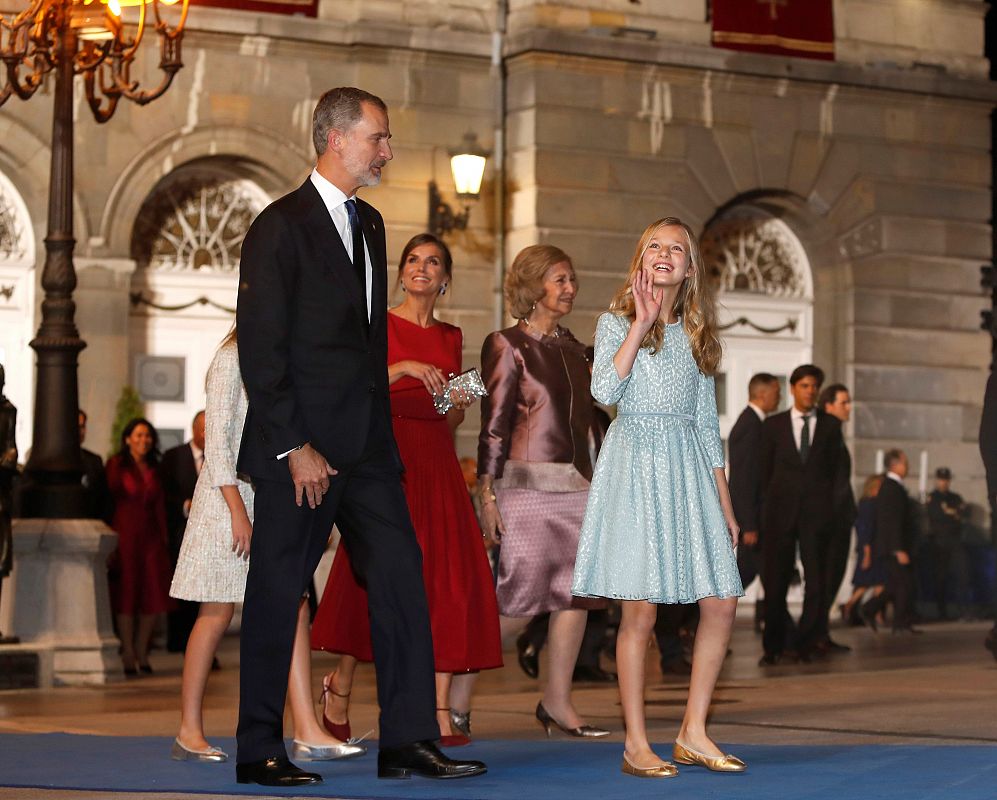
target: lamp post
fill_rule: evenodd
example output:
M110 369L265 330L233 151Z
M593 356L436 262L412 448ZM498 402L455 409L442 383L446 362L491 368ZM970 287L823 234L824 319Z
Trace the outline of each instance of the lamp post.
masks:
M479 196L484 170L489 153L481 148L474 133L469 131L464 137L460 146L449 150L452 174L457 195L463 201L476 200ZM429 231L440 237L453 229L462 230L468 225L470 209L467 205L462 212L457 213L443 200L435 180L429 182Z
M36 338L29 343L38 355L32 445L21 493L21 515L27 517L75 518L84 516L84 499L80 479L82 472L78 426L78 354L85 346L76 327L73 294L77 282L73 264L73 79L82 75L88 104L98 124L110 119L122 98L144 105L164 94L181 66L181 43L189 0L23 0L23 11L0 13L0 57L5 67L0 77L0 106L14 95L26 101L43 85L46 74L53 73L54 92L48 220L42 281L44 293L41 322ZM145 90L129 73L147 27L152 28L160 43L160 84ZM135 21L123 21L121 6L137 6ZM165 7L176 5L174 25L165 18Z

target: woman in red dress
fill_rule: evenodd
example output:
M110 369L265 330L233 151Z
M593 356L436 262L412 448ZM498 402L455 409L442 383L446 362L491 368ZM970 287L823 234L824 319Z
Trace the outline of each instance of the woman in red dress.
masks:
M122 431L120 451L108 460L106 467L108 487L114 501L112 528L118 533L118 545L110 559L110 579L111 599L122 647L123 668L126 675L153 672L147 658L156 615L169 610L170 563L168 555L164 491L158 469L158 436L150 421L138 418L130 421Z
M398 279L406 298L388 313L388 370L393 430L405 468L403 484L416 536L423 552L423 570L431 621L436 671L437 716L444 746L468 743L470 698L476 671L502 666L498 612L491 574L480 531L454 447L453 433L464 418L459 406L441 417L434 408L433 395L442 393L448 375L461 372L462 335L460 329L434 318L435 301L445 292L452 275L452 258L444 242L429 233L414 236L403 249ZM326 728L339 739L349 739L348 706L356 660L372 661L366 593L353 576L345 546L339 546L312 630L312 648L344 654L337 669L323 680Z

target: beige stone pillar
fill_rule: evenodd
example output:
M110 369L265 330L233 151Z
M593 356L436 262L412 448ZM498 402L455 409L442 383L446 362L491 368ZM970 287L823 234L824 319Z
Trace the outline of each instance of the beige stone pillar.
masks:
M39 686L100 684L121 678L122 670L118 654L118 640L112 630L106 560L116 545L117 535L101 521L80 519L15 519L13 523L14 569L4 586L3 599L5 610L3 618L11 621L2 628L18 636L21 642L12 649L37 653L39 658Z

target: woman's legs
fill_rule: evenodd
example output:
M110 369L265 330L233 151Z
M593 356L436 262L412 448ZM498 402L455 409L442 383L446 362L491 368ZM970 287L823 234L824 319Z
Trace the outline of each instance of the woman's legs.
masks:
M156 618L156 614L140 614L138 620L138 629L135 655L140 666L148 666L148 658L153 631L155 626Z
M117 629L121 644L121 656L124 669L134 671L137 667L137 661L135 649L135 624L136 620L135 616L130 614L119 613L116 615Z
M571 698L572 677L584 632L588 612L583 609L568 609L551 612L548 632L548 667L549 677L542 700L544 706L548 713L562 725L568 728L574 728L585 724L574 709Z
M340 740L331 736L317 720L314 710L311 682L311 653L309 611L307 601L303 599L299 606L297 624L288 683L288 697L294 724L294 740L312 745L325 746L340 744Z
M471 702L474 688L478 675L477 671L453 675L449 695L449 705L451 709L460 714L468 713L471 709Z
M699 600L700 620L695 640L689 694L685 714L676 741L707 756L719 756L724 755L706 734L706 721L715 685L725 657L736 610L737 598L706 597Z
M625 744L625 754L632 765L641 768L648 768L666 763L653 752L647 739L644 696L645 684L645 672L648 644L653 631L657 612L656 606L646 601L622 601L622 617L617 637L616 654L620 694L626 729Z
M440 730L441 736L450 736L454 734L451 727L449 711L450 707L450 691L454 674L447 672L435 672L436 700L436 715Z
M184 657L181 694L181 717L180 728L177 738L189 750L205 750L210 746L205 737L203 726L203 699L207 680L218 645L233 617L234 603L201 603L198 615L190 635Z
M324 677L324 690L327 686L330 690L324 693L324 715L333 723L341 725L348 723L348 713L353 680L357 664L357 659L349 655L342 655L336 670Z

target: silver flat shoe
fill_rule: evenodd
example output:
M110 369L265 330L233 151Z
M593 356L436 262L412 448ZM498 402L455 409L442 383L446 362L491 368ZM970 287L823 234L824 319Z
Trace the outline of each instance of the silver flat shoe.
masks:
M470 723L471 712L469 711L462 713L450 708L449 714L452 727L468 738L471 738Z
M294 739L292 751L292 759L299 761L323 761L349 759L363 755L367 752L367 748L363 745L346 742L337 745L321 746L307 744Z
M228 755L219 748L215 747L210 747L206 750L200 751L191 750L185 747L177 737L172 745L170 755L172 760L181 761L220 763L224 762L228 760Z

